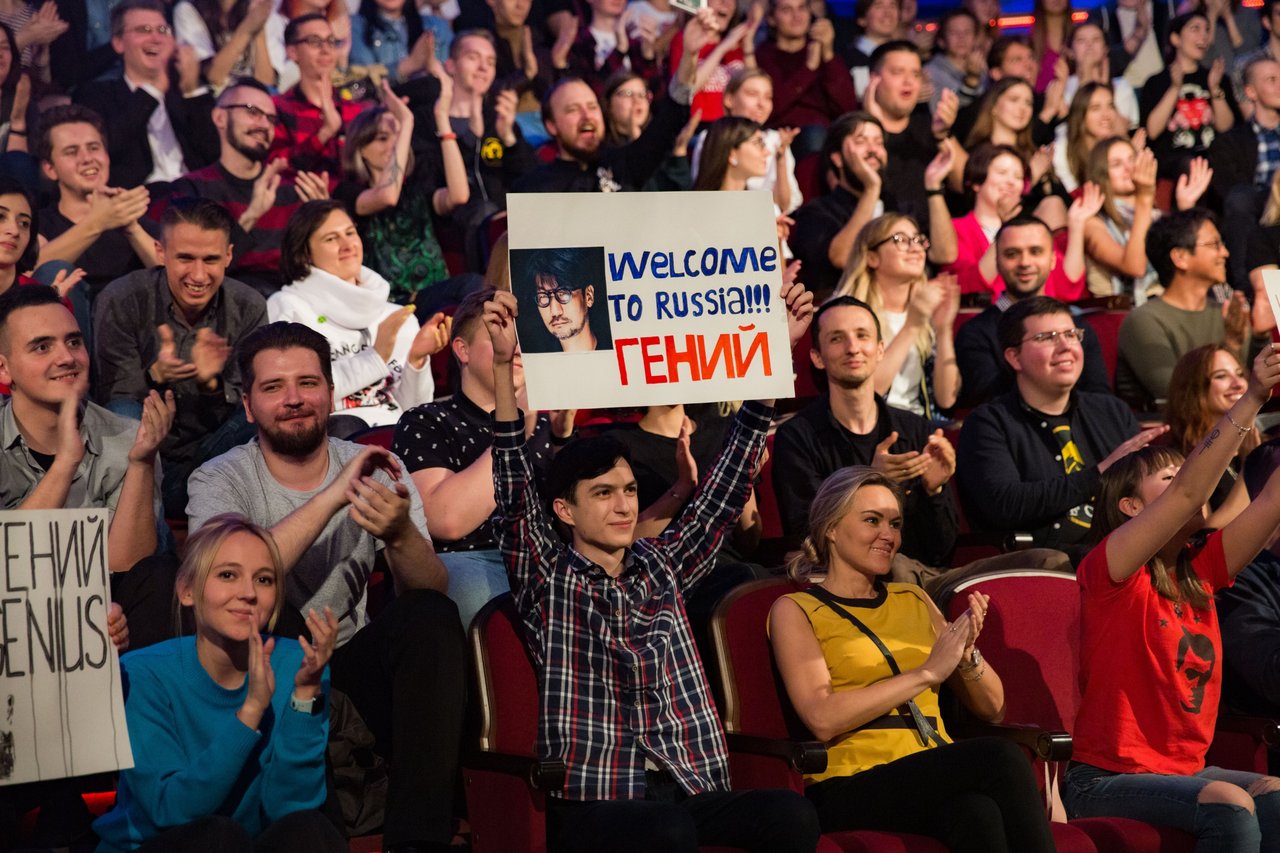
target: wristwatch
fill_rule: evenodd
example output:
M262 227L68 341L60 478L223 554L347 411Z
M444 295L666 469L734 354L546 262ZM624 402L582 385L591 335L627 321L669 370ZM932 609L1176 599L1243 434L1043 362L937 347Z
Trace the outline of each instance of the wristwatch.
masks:
M323 695L319 694L307 700L301 700L297 698L295 694L291 694L289 706L292 710L300 713L313 716L319 714L323 708Z
M969 672L974 670L981 666L984 660L979 649L975 646L971 655L968 660L961 660L957 668L962 672Z

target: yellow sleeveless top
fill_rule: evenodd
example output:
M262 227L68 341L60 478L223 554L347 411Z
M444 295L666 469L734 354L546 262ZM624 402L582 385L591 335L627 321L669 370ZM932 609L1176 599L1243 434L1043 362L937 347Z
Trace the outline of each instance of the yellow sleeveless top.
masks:
M891 652L903 673L924 664L937 637L923 589L911 584L885 583L882 596L864 601L845 600L836 602L869 628ZM879 648L850 622L815 597L804 592L787 595L804 610L822 649L835 691L858 689L891 677L893 673ZM849 776L934 746L922 746L918 732L909 721L904 728L863 727L840 735L828 742L828 766L823 773L805 776L810 783L841 776ZM917 705L946 741L950 741L939 713L937 688L930 688L913 697Z

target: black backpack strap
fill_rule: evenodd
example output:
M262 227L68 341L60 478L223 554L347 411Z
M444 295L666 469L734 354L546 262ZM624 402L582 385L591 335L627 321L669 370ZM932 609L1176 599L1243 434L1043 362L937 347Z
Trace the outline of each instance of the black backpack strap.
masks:
M863 728L915 728L922 746L928 747L932 743L941 747L947 743L938 732L934 724L937 720L925 716L913 699L909 699L896 709L897 713L896 722L893 714L888 714L863 726ZM881 652L894 675L901 675L901 670L892 653L880 638L860 620L838 603L830 592L815 586L805 591L826 605L835 613L849 622L869 639Z

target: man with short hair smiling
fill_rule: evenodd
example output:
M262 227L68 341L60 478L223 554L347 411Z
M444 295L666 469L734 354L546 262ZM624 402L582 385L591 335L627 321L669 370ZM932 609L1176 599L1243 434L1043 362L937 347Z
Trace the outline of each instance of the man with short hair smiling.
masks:
M96 313L95 344L99 378L96 392L100 402L116 412L135 415L152 387L173 389L178 407L174 430L161 450L165 465L163 489L167 517L180 517L185 507L187 477L200 464L252 435L240 411L241 379L231 351L246 334L267 322L266 301L250 287L224 276L232 253L230 216L217 203L202 199L178 199L166 209L156 250L161 267L132 273L108 285L99 298Z
M236 512L272 530L286 574L286 607L275 630L284 637L305 632L303 614L329 607L339 619L339 638L330 665L332 686L348 695L376 737L379 754L388 758L390 769L383 840L388 853L448 850L464 703L465 643L454 605L443 595L448 575L432 548L419 495L397 458L384 448L358 445L326 436L333 391L330 349L324 336L300 324L276 322L255 331L243 341L236 356L245 384L243 406L258 438L207 462L192 475L187 513L192 532L220 513ZM368 581L380 554L397 593L375 618L367 610Z
M950 90L956 93L961 108L977 101L986 86L987 73L985 57L978 48L979 21L969 9L953 8L945 13L938 23L936 52L924 69L934 87L930 105L931 111L936 109L944 91Z
M850 295L826 301L815 314L810 355L813 367L825 372L828 392L778 428L774 448L774 470L786 473L773 478L787 547L798 549L807 532L809 507L822 482L837 470L850 465L869 465L901 485L905 492L902 555L932 566L949 566L957 531L953 500L948 484L955 471L955 451L940 429L934 430L924 417L888 405L875 391L873 377L884 356L885 345L878 320L868 305Z
M1009 307L1024 299L1044 295L1049 281L1054 279L1060 291L1081 286L1085 273L1083 242L1084 225L1096 212L1092 206L1100 201L1095 188L1088 190L1069 210L1067 248L1065 254L1057 252L1049 227L1030 214L1013 218L1001 225L994 242L997 273L1004 284L1004 290L994 303L961 326L956 336L956 354L962 378L960 406L967 408L978 405L1013 389L1013 375L1005 359L997 330L1000 318ZM1083 341L1084 364L1079 386L1080 390L1108 394L1112 389L1097 336L1086 332ZM1073 314L1075 325L1082 330L1088 330L1087 322Z
M1014 303L999 320L998 334L1005 358L1016 376L1013 390L976 409L965 419L958 446L959 487L967 517L975 529L1030 533L1035 545L1063 550L1076 562L1085 555L1100 475L1115 462L1167 431L1163 425L1142 432L1130 409L1113 395L1077 390L1083 364L1082 333L1065 304L1046 296L1032 296Z
M128 189L147 183L172 180L189 170L201 168L211 162L217 154L209 118L212 96L199 92L199 65L185 47L176 54L174 38L162 0L125 0L111 11L112 46L123 59L123 78L81 84L74 93L76 102L97 111L104 119L112 169L111 185ZM171 59L178 57L177 70L171 74ZM139 135L145 130L147 144L139 144Z
M797 127L802 129L798 147L793 143L793 155L799 157L820 148L823 131L836 117L856 108L857 98L849 71L843 60L834 53L835 30L831 21L824 18L815 21L806 0L771 0L768 18L775 36L758 47L756 57L759 68L769 74L774 84L774 104L768 123L770 127Z
M1125 399L1157 401L1167 398L1169 381L1178 359L1189 350L1208 343L1222 343L1232 349L1241 364L1248 364L1249 312L1242 293L1236 293L1226 305L1208 298L1213 286L1227 281L1227 250L1212 214L1201 207L1166 215L1152 224L1146 239L1147 257L1159 276L1165 292L1131 311L1122 323L1119 334L1119 358L1117 366L1117 391Z
M548 798L548 848L557 851L634 850L690 850L713 843L772 853L814 851L819 835L815 810L803 796L790 790L731 791L723 736L683 605L684 596L712 570L720 543L745 503L754 471L761 462L773 412L772 401L746 403L739 412L716 464L707 472L684 511L658 537L634 540L638 512L637 484L623 444L608 436L571 442L553 459L542 498L535 483L525 439L526 423L518 409L514 376L516 300L509 292L498 292L485 306L484 321L492 343L495 396L493 466L499 521L496 529L530 653L539 672L538 750L541 756L566 762L565 787ZM774 307L787 311L792 346L807 327L812 310L811 295L795 283L785 287ZM565 542L556 536L552 523L569 532Z
M668 154L688 118L698 52L709 40L714 30L712 10L704 8L686 24L683 34L683 55L669 86L669 97L656 101L650 123L635 141L619 147L604 147L606 123L597 95L586 82L576 77L566 77L557 82L543 98L542 116L545 127L559 145L558 159L524 175L513 188L521 192L604 192L638 190L652 177Z
M53 107L41 114L41 131L35 153L45 177L57 183L59 200L39 213L39 236L47 242L41 249L39 263L62 261L84 269L90 302L109 282L134 270L156 266L155 240L160 230L145 215L151 197L145 185L126 190L109 184L110 158L104 138L101 117L79 104Z

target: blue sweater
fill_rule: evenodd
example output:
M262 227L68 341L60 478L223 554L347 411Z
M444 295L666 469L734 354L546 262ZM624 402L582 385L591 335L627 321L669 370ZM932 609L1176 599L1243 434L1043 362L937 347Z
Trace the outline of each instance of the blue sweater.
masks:
M302 653L296 640L277 639L271 660L277 688L256 732L235 717L247 694L247 683L231 691L216 685L197 659L194 637L182 637L130 653L121 658L126 715L136 767L121 772L116 808L93 823L100 840L99 853L131 850L165 830L214 814L231 816L255 836L281 817L296 811L320 807L326 794L324 759L328 728L327 705L321 714L307 715L288 707ZM327 670L322 688L327 694Z

